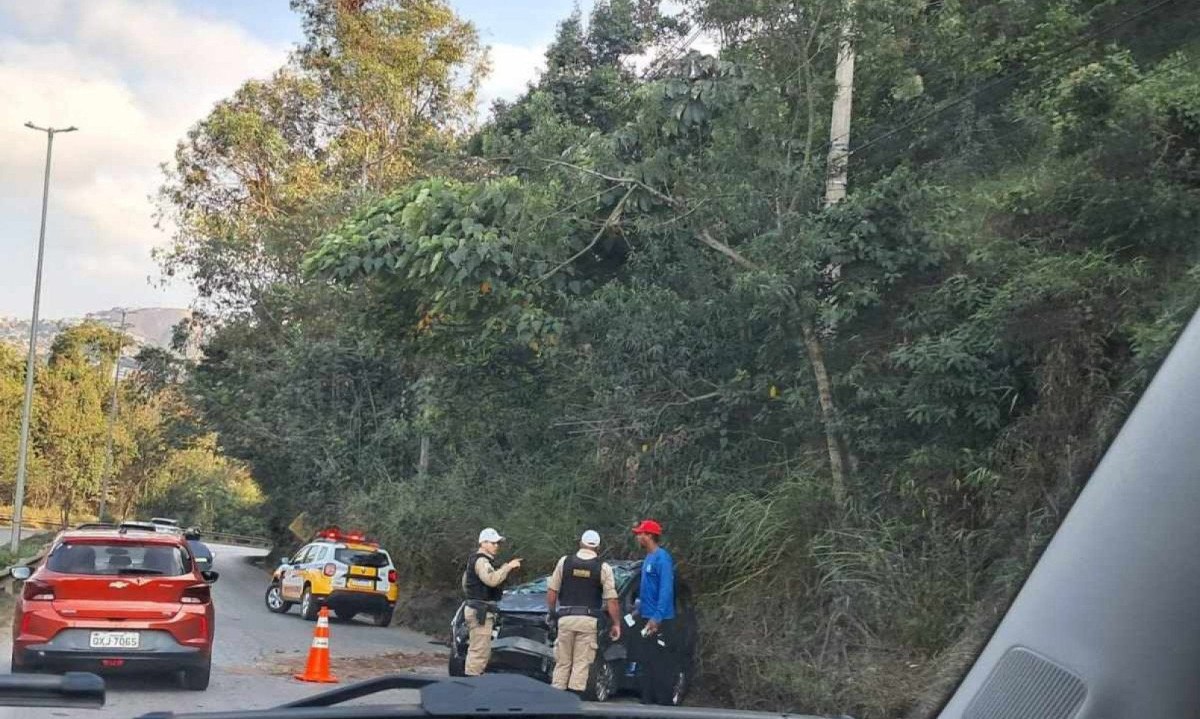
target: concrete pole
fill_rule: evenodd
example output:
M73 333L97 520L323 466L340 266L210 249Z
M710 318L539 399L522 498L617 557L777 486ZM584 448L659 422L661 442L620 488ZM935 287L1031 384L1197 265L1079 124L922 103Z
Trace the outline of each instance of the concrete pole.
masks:
M118 408L118 393L120 373L121 343L123 341L126 324L126 310L122 308L118 345L115 353L114 364L114 375L108 422L108 430L105 467L101 479L100 494L98 512L98 520L103 522L105 514L109 475L114 465L113 448L113 436Z
M847 193L849 149L851 124L855 53L852 41L853 26L851 13L853 1L847 3L847 15L841 26L838 56L835 74L835 95L833 103L830 135L831 140L827 164L827 172L824 202L826 206L836 204L845 198Z
M15 557L19 549L28 457L28 444L36 363L36 346L39 320L40 300L49 191L53 139L55 134L76 131L74 126L62 129L40 127L27 122L25 126L47 134L47 143L41 216L38 246L30 336L25 376L24 400L22 408L17 467L10 545L11 551Z

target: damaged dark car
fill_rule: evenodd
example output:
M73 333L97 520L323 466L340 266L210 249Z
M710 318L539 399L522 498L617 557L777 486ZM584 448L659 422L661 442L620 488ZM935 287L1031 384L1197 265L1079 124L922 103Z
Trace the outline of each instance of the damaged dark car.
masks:
M554 669L554 635L545 622L548 575L505 591L493 635L492 653L487 671L493 673L517 673L549 682ZM620 640L613 643L608 636L608 618L599 621L599 650L588 681L587 698L596 701L605 701L619 693L638 690L639 666L636 660L636 633L625 627ZM686 582L676 583L676 611L679 670L673 693L673 702L677 705L683 701L692 680L698 632L697 620ZM641 560L608 560L614 571L622 617L629 617L635 610L641 575ZM452 676L462 676L468 644L468 631L463 616L465 605L461 605L451 621L452 638L449 671Z

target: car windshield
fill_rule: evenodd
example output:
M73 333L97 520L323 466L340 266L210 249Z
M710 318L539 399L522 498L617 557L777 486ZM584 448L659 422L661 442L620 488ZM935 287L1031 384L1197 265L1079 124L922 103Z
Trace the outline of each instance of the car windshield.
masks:
M618 592L622 592L628 584L638 573L634 568L628 565L613 565L614 577Z
M547 575L532 581L520 584L510 590L506 590L507 593L518 595L528 595L545 594L548 590L548 586L549 576Z
M111 575L134 574L176 576L188 573L186 555L181 548L164 545L142 545L130 543L111 544L66 542L57 546L48 557L46 565L49 570L65 574L92 575Z

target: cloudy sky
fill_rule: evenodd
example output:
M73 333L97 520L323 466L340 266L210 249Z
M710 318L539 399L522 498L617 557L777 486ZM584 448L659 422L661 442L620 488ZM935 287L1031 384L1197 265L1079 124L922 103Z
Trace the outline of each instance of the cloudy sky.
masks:
M176 140L218 100L228 95L249 77L264 77L281 64L300 29L285 0L0 0L0 316L30 316L46 136L22 127L27 120L39 125L78 126L81 131L56 137L41 316L68 317L117 306L187 306L192 295L184 284L162 288L150 251L167 237L154 227L149 199L159 183L159 164L170 157ZM474 21L492 52L494 73L483 89L486 98L515 96L533 78L558 21L569 14L576 0L451 0L461 14Z

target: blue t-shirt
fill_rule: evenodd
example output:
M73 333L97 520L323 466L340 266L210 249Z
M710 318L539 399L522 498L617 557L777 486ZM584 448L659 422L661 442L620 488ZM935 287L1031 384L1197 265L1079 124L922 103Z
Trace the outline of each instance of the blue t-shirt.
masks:
M668 619L673 619L675 615L674 584L674 566L672 557L665 548L659 547L646 556L642 566L640 588L640 613L644 618L661 622Z

